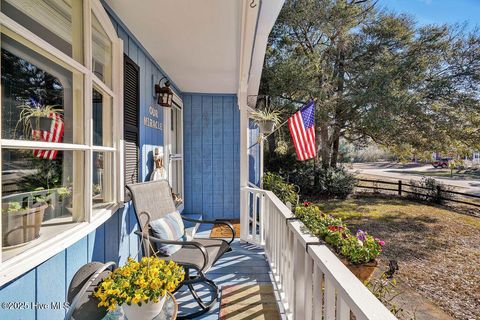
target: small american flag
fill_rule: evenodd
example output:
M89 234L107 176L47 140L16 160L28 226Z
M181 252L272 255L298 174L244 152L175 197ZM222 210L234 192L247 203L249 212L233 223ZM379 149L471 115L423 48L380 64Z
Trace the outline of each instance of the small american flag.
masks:
M314 119L314 102L310 101L307 105L303 106L301 109L288 119L288 123L298 160L302 161L310 159L316 156L315 132Z
M63 137L64 131L64 124L62 116L63 115L53 112L49 114L48 118L52 119L51 124L50 130L46 131L42 130L32 130L32 134L35 140L39 140L45 142L61 142ZM58 150L34 150L34 156L38 158L54 160L57 156Z

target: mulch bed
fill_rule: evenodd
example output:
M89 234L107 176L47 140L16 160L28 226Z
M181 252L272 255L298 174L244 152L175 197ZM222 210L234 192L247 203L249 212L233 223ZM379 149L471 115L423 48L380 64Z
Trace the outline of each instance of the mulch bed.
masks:
M319 202L323 211L337 216L344 217L352 229L359 228L386 241L383 254L379 260L380 269L387 270L389 260L397 260L399 268L396 278L405 297L410 290L428 300L456 319L480 319L480 218L462 215L444 208L422 204L403 199L387 198L371 198L359 197L344 201ZM407 310L408 319L415 317L415 310Z

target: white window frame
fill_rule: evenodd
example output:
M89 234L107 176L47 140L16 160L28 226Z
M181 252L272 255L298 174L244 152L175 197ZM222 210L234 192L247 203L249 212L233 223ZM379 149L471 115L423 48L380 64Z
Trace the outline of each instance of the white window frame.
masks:
M80 63L4 14L0 12L0 24L60 60L76 71L82 74L84 78L84 102L85 108L83 114L85 123L84 134L84 144L54 143L35 141L25 141L5 139L0 139L0 148L31 149L79 150L84 152L85 165L84 196L84 204L85 212L84 221L53 237L41 242L2 263L2 250L0 250L0 286L14 279L37 266L75 243L94 231L114 214L117 210L123 206L124 197L123 164L123 69L123 42L118 36L105 10L99 0L83 0L83 32L84 64ZM94 213L93 215L92 202L92 158L95 151L106 151L114 153L113 187L114 203L110 206ZM93 146L92 119L92 95L93 83L112 97L113 127L112 147ZM112 42L112 89L103 83L92 71L92 27L91 16L94 13ZM2 239L0 236L0 249Z
M182 176L181 187L182 185L181 195L184 201L176 208L181 212L183 211L185 202L184 183L185 180L184 175L184 139L183 135L184 133L183 122L184 108L182 99L176 94L174 94L173 99L173 104L171 108L176 108L176 109L180 111L180 120L182 124L179 137L182 153L180 154L171 154L172 146L171 116L171 109L169 108L164 108L164 162L166 165L165 167L170 185L173 183L172 178L172 165L171 165L173 161L181 161L182 165L181 166ZM179 106L179 108L176 107L175 104Z

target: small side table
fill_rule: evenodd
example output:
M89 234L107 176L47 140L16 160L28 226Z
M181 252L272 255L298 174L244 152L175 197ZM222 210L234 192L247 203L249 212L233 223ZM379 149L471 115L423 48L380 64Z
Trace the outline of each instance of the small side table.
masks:
M167 297L164 305L160 314L152 320L174 320L177 318L178 308L178 304L174 296L169 292L167 292Z
M163 307L161 313L151 320L174 320L177 318L178 310L178 303L174 297L171 293L167 292L167 297ZM117 309L113 311L108 313L102 320L126 320L128 319L125 315L122 308L118 307ZM148 318L144 320L149 320Z

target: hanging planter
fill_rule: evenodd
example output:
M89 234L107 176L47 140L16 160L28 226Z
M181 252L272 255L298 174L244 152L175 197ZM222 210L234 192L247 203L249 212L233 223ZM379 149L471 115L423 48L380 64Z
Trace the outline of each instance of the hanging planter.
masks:
M30 118L30 125L32 129L32 130L41 131L50 131L52 124L55 121L49 117L42 116L40 117L34 117Z
M259 127L261 135L262 134L268 134L273 132L275 128L275 125L279 123L279 115L280 115L278 111L263 110L260 110L252 112L251 116L256 122Z
M274 131L275 123L273 120L262 120L257 122L258 125L262 134L266 134L271 133Z
M21 110L19 119L16 126L15 131L16 132L19 125L22 125L23 131L23 136L27 137L31 137L33 135L33 131L39 132L44 131L50 131L54 121L62 121L63 117L61 113L64 110L56 106L46 105L47 106L37 105L33 106L27 105L18 106Z

